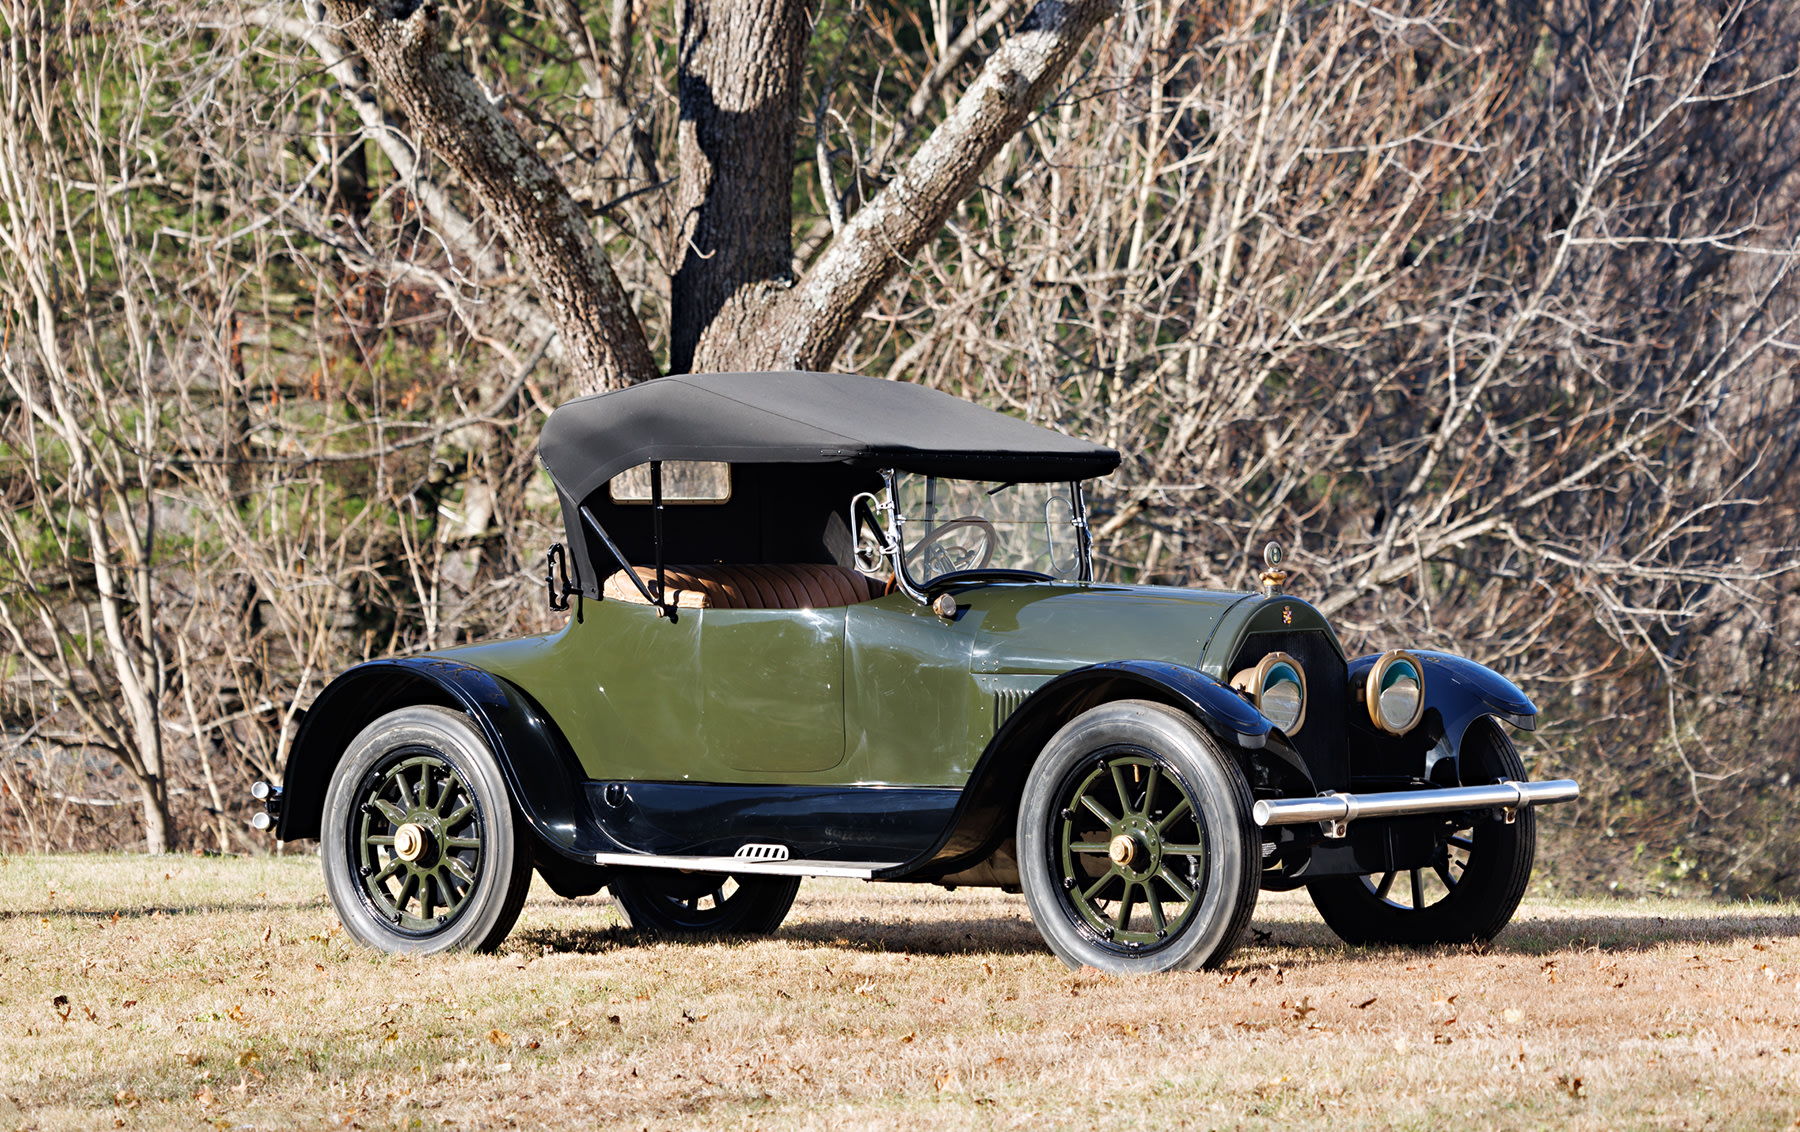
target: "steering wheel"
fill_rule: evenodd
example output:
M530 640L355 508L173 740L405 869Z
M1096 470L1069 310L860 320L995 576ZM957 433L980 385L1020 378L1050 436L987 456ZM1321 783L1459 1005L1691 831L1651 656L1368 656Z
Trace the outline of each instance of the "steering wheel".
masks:
M959 571L983 569L990 563L999 541L996 529L991 522L978 516L965 516L946 521L921 539L910 549L906 557L907 568L911 572L922 564L932 577ZM940 546L950 535L971 530L980 536L979 546Z

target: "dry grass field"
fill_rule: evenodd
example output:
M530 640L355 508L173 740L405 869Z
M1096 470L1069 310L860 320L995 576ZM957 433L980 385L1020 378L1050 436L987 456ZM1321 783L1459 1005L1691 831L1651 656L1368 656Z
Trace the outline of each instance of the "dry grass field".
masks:
M675 946L635 941L603 899L563 902L539 887L501 955L408 960L375 955L347 943L324 899L315 861L121 857L0 858L0 1130L120 1128L963 1128L1198 1128L1470 1129L1787 1128L1800 1112L1800 916L1793 907L1532 901L1490 950L1356 951L1338 945L1299 896L1265 896L1249 944L1224 971L1129 981L1067 971L1038 943L1019 897L981 891L809 881L786 926L772 939Z

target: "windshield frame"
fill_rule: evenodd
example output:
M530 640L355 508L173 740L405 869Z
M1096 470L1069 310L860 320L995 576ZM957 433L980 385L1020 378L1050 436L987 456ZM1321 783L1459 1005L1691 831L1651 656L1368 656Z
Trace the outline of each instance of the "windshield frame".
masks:
M939 574L922 583L914 579L906 567L908 545L905 535L906 518L900 512L898 474L894 468L880 470L885 486L886 502L874 501L874 510L885 515L884 545L880 548L894 573L897 587L921 603L929 604L928 592L980 579L1044 582L1058 582L1054 576L1031 570L995 567L960 570ZM1094 566L1092 537L1087 515L1084 480L1064 481L1017 481L1067 484L1072 513L1068 523L1074 530L1077 561L1075 578L1063 582L1088 583L1093 580Z

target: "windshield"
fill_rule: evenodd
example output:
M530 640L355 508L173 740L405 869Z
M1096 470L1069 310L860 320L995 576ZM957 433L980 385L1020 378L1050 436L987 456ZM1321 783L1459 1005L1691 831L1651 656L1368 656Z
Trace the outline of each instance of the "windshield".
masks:
M906 576L919 587L950 573L985 570L1022 571L1061 581L1080 578L1081 556L1076 504L1070 483L1016 484L945 479L905 473L896 479L897 504L903 525Z

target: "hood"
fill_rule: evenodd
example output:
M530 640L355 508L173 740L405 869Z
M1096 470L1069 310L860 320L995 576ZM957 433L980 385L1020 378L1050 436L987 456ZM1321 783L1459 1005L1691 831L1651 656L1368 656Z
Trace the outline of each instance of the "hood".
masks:
M972 670L977 673L1056 674L1089 664L1123 659L1164 661L1198 668L1205 645L1228 611L1241 603L1258 601L1255 595L1163 587L1090 584L1010 583L977 586L953 591L958 603L968 608L962 616L976 620Z

